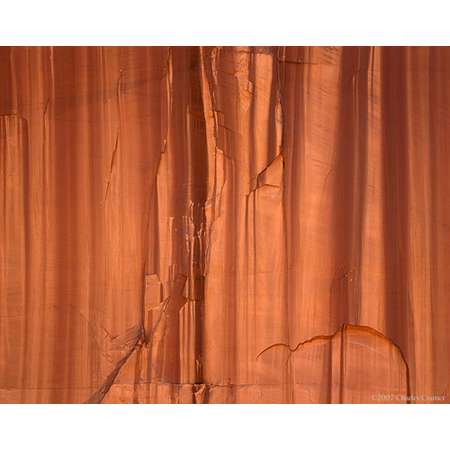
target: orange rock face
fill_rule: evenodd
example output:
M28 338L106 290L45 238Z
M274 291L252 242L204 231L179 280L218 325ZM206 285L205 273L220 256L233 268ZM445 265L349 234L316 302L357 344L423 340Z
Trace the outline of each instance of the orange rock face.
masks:
M0 59L0 403L448 403L450 379L450 176L450 48L306 48L60 47L48 48L2 47Z

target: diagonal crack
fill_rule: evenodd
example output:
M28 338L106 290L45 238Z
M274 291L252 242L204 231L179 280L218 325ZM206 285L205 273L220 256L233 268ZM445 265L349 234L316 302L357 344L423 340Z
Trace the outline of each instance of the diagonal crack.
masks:
M144 333L142 326L140 331L134 342L132 346L124 356L116 364L114 368L106 378L104 382L100 387L85 403L101 403L108 392L114 383L121 369L124 365L129 359L132 355L134 351L142 345L142 341Z
M105 193L104 202L105 204L106 202L110 188L112 176L115 164L116 157L119 144L119 133L117 133L115 143L114 149L112 154L110 167L107 185Z

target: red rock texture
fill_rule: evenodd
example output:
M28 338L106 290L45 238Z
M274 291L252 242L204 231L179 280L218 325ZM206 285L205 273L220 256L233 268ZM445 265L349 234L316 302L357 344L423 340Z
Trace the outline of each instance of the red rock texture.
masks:
M448 403L450 376L450 200L450 48L221 47L215 48L106 47L0 48L0 60L0 401L6 403L292 403Z

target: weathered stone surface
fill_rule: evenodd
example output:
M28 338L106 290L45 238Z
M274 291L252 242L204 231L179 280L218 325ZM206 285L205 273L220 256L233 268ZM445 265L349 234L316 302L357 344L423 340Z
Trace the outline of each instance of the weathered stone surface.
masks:
M450 318L450 178L450 48L222 47L2 48L0 59L0 403L58 403L286 403L449 402L450 366L448 322Z

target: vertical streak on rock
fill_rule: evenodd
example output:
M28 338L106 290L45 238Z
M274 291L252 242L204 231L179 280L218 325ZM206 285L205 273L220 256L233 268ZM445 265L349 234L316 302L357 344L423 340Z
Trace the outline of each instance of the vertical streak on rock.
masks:
M205 300L205 323L215 324L214 328L206 325L205 334L205 353L207 364L205 368L205 381L209 383L229 384L235 371L236 339L235 301L237 296L229 291L235 289L231 278L237 263L236 259L230 260L229 253L233 251L235 242L228 246L228 237L217 244L217 239L225 230L225 221L234 220L225 214L230 201L229 192L235 171L235 165L230 153L228 141L235 138L229 123L225 123L220 84L223 77L227 77L227 84L230 88L228 101L233 102L236 94L233 78L221 72L222 48L202 48L202 92L205 111L205 119L207 134L209 173L213 174L214 179L209 185L208 204L205 212L209 227L207 245ZM223 358L217 358L215 353L224 355ZM227 297L227 303L222 299ZM216 300L211 304L210 299Z
M24 96L29 102L22 105L22 113L29 118L29 143L32 156L29 160L29 186L30 190L28 194L30 205L28 220L30 233L28 237L30 244L30 299L27 319L29 332L23 356L27 366L26 376L23 381L22 402L44 402L50 400L43 390L35 387L46 386L51 367L47 364L41 364L52 344L47 338L45 331L47 323L47 302L50 294L48 287L49 271L51 267L48 256L51 252L49 233L49 182L51 171L50 157L51 147L51 129L49 117L52 92L52 48L40 48L36 51L28 50L18 55L17 64L22 67L27 67L25 78L20 80L21 69L16 74L19 78L20 89L22 93L27 92Z
M87 148L86 136L88 107L69 107L70 99L79 100L80 93L86 88L85 71L88 66L86 59L86 49L52 49L51 59L55 98L62 99L55 102L50 111L51 120L59 125L69 121L70 127L57 127L51 141L51 148L64 149L64 151L52 152L50 164L55 169L49 178L51 201L55 208L51 209L50 223L51 229L50 237L55 245L51 254L54 266L52 272L50 304L50 313L48 317L49 334L53 337L51 384L58 388L51 393L51 402L56 403L64 403L70 401L70 391L66 388L73 387L72 378L79 379L81 366L75 364L75 349L78 344L77 339L79 322L76 318L77 306L83 311L86 269L90 264L79 264L80 261L89 261L89 256L84 252L86 231L90 231L83 214L90 211L88 207L84 208L84 188L89 181L83 167Z
M237 47L202 49L202 83L207 135L209 172L213 178L209 184L208 203L206 214L208 224L206 280L205 292L206 302L205 320L206 324L206 382L223 385L222 394L229 400L237 398L236 384L265 383L265 372L254 363L258 349L273 340L283 339L286 328L283 289L284 268L283 255L284 250L282 200L284 169L281 147L282 121L277 53L277 49ZM267 236L272 238L268 243Z
M42 295L40 327L38 334L41 341L39 357L49 354L48 360L49 364L42 365L37 361L38 371L37 386L43 387L37 391L37 402L48 402L51 394L47 394L44 390L48 385L52 385L52 359L53 355L51 351L53 345L51 333L44 331L52 326L49 305L54 294L53 285L54 278L52 273L55 259L55 243L52 225L54 221L53 210L51 206L55 204L52 181L55 177L55 169L54 160L55 124L53 118L53 110L55 95L54 50L52 46L45 53L43 67L36 67L30 77L30 81L35 82L36 74L42 70L46 75L46 96L42 104L42 160L42 177L41 202L35 202L41 205L42 211Z
M447 395L446 403L450 394L450 383L448 377L450 370L450 361L448 357L448 350L450 346L450 335L448 331L448 325L450 318L450 303L446 300L450 291L450 277L448 268L450 267L450 210L448 206L450 195L450 178L447 171L450 166L450 141L448 137L450 114L450 93L448 88L450 69L450 56L447 48L430 48L428 73L429 79L429 125L430 165L428 174L431 192L430 223L430 255L431 289L432 345L433 391L438 395Z
M226 181L226 175L229 170L228 161L219 145L219 133L217 119L217 95L216 91L217 71L217 54L220 49L200 48L200 69L202 98L205 121L208 169L210 175L208 185L208 195L205 207L205 215L208 226L205 238L205 265L204 269L205 279L205 308L204 312L205 324L210 320L219 322L219 317L213 315L215 310L223 313L222 306L210 309L208 299L210 295L210 288L208 282L210 271L210 264L214 256L212 242L217 222L222 212L223 191ZM222 323L220 322L215 331L206 326L204 331L205 343L204 353L205 361L203 369L204 377L207 382L213 379L218 370L223 371L217 368L217 362L213 354L215 350L222 351L226 339Z
M433 394L432 372L428 369L433 365L432 350L432 336L433 330L430 249L431 251L431 223L435 220L432 215L432 197L431 197L433 178L430 174L432 155L435 150L430 147L430 122L426 119L430 114L428 99L430 98L429 85L429 52L429 48L406 48L407 120L406 124L408 153L408 182L409 200L408 204L409 232L408 252L407 257L409 276L408 280L410 296L410 312L413 326L409 328L409 340L415 343L411 350L414 354L413 358L408 351L410 366L414 365L415 381L414 394L421 396Z
M0 311L0 380L7 380L2 389L16 389L21 386L27 370L25 359L19 357L23 354L22 350L25 345L27 307L29 292L29 248L27 215L29 207L28 198L28 144L27 125L24 119L16 115L0 115L0 178L1 188L0 207L3 212L0 227L0 295L2 300ZM12 338L14 330L17 337Z
M146 367L142 345L148 334L146 302L146 286L149 275L159 273L155 263L158 253L157 247L152 245L158 237L153 234L157 226L152 222L154 209L159 211L155 203L157 175L160 166L163 137L163 117L161 113L161 104L165 99L162 87L166 65L166 49L142 48L107 48L104 56L105 66L104 76L108 93L107 110L101 113L106 115L109 124L104 147L108 156L105 160L103 192L110 178L110 189L104 209L104 225L106 232L105 289L107 294L104 325L109 334L106 339L109 357L116 361L122 357L127 349L134 345L136 350L127 361L117 377L134 388L130 401L138 401L137 384L146 380L145 370L137 370L136 366ZM104 373L111 371L111 367L104 363ZM126 335L135 336L137 332L140 338L127 339ZM124 345L114 344L120 338ZM112 159L114 163L111 174L110 168ZM118 149L114 148L118 136ZM157 299L149 298L150 304Z
M343 323L358 323L360 319L361 290L360 286L362 241L363 237L362 230L365 200L367 146L367 73L369 52L367 48L349 48L343 48L340 62L338 120L335 152L336 156L335 164L336 176L334 182L334 204L341 207L334 207L333 230L334 242L335 276L331 286L332 315L336 327Z
M340 156L337 152L339 93L339 69L343 50L332 48L296 48L288 47L283 58L284 83L283 88L285 127L284 139L286 174L285 208L287 216L286 238L288 243L286 290L290 318L289 333L289 342L295 342L323 332L331 332L339 325L331 313L333 302L331 298L336 290L334 280L336 276L334 245L335 214L334 187L338 180L342 179L337 162ZM295 317L303 317L299 322Z
M204 285L204 236L206 232L204 211L208 181L207 152L203 106L200 85L200 56L198 48L174 48L170 50L167 73L168 105L167 136L158 173L158 197L160 248L160 274L164 298L168 298L167 308L163 313L163 320L165 328L160 356L163 360L163 369L159 376L161 381L171 383L201 383L203 376L202 361ZM186 280L178 294L173 294L177 281L182 277Z
M385 321L385 263L384 250L385 228L383 224L383 191L384 187L383 156L382 142L380 138L381 134L382 103L381 94L381 49L377 47L370 48L367 82L367 164L366 168L365 201L363 224L361 268L360 282L361 286L361 306L360 323L382 331L386 330Z
M13 107L14 98L11 94L12 88L12 77L16 75L12 73L11 66L11 48L2 46L0 49L0 75L2 82L0 85L0 114L13 114L15 111Z
M22 165L15 176L23 176L23 182L14 186L21 199L17 198L17 208L22 204L23 225L18 225L17 234L21 227L24 234L25 249L23 275L26 285L26 291L24 299L24 310L20 315L10 318L15 322L22 316L23 327L15 326L11 329L3 320L7 320L6 316L1 320L0 329L14 331L15 340L23 344L20 350L16 352L12 367L20 367L21 377L20 384L12 383L7 391L2 391L0 401L15 402L31 402L48 401L42 390L35 387L45 385L49 364L42 364L50 344L45 335L46 324L46 276L47 272L46 255L48 251L46 227L48 206L45 201L47 159L45 159L47 145L45 140L49 91L49 48L16 48L8 53L6 62L0 65L9 75L1 74L2 86L8 91L1 95L0 114L6 114L5 119L17 121L17 130L24 134L15 136L16 143L22 146L14 151L18 158L22 158ZM20 248L22 240L8 243ZM5 210L4 216L9 218L11 212Z
M292 342L292 332L296 332L296 326L293 322L291 317L296 315L296 300L301 289L299 285L301 278L299 268L303 244L302 239L303 234L298 215L299 208L306 207L301 200L301 195L304 190L303 163L306 141L306 132L305 115L306 103L305 74L306 66L291 64L284 61L298 58L303 61L305 54L305 48L300 48L296 51L287 47L284 52L279 52L279 65L282 76L282 94L284 123L283 132L283 147L286 170L284 186L285 192L283 203L283 209L285 213L286 255L286 272L284 278L286 302L286 313L288 318L286 334L287 342Z
M410 162L408 156L408 140L406 116L407 109L406 50L402 48L383 48L381 61L382 103L382 141L383 145L384 197L384 233L386 288L385 298L386 306L386 335L399 345L405 351L409 363L414 367L416 363L414 359L414 343L410 338L409 332L417 325L413 321L411 310L412 293L409 281L408 258L410 234L409 212L410 194L408 187L410 174Z

